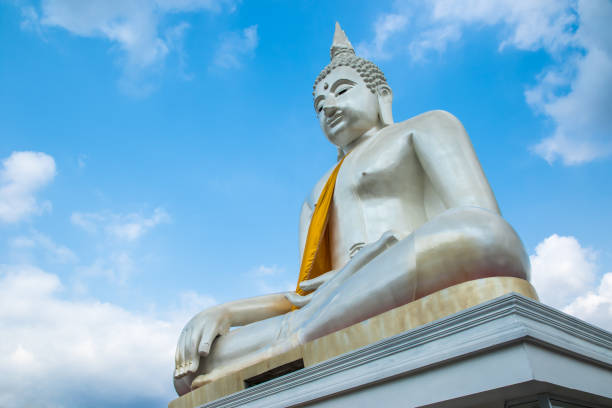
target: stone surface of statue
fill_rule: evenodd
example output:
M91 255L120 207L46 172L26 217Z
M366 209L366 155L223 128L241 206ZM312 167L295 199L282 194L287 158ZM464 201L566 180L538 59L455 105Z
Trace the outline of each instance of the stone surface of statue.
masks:
M442 111L431 111L398 123L393 122L391 109L392 93L381 71L372 63L356 56L343 31L337 25L331 52L332 60L315 81L314 105L323 132L344 158L338 172L326 225L331 268L326 274L301 282L299 293L282 293L231 302L202 311L189 322L181 334L176 353L175 388L181 395L197 387L269 356L286 350L459 283L494 276L528 279L529 261L519 237L508 223L502 219L498 206L463 126L453 115ZM315 186L302 208L300 219L300 248L304 251L315 205L332 171L331 169ZM232 326L242 326L230 332Z

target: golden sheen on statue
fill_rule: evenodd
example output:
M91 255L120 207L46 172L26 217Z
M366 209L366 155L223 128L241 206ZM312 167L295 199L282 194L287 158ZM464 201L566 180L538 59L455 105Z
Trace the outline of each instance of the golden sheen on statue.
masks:
M299 239L302 259L296 291L240 300L206 309L191 319L181 333L177 346L174 384L179 395L310 344L315 340L386 312L392 319L405 318L424 322L514 290L537 299L529 281L529 261L521 241L511 226L504 220L466 132L457 118L445 111L431 111L395 124L392 115L392 92L383 74L375 64L357 56L342 29L336 24L330 62L317 77L314 86L314 108L324 134L338 149L339 161L316 184L301 209ZM426 308L418 304L426 297L432 300Z

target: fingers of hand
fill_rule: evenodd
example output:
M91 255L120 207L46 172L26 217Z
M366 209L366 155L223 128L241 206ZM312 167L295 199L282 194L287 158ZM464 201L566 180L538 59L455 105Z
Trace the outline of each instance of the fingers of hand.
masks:
M229 319L225 315L221 314L215 320L214 324L209 324L202 332L201 338L198 341L198 354L201 356L206 356L209 354L211 346L213 342L217 336L226 334L229 330L231 325Z
M217 329L215 324L209 324L204 328L198 347L198 354L204 357L208 355L210 351L210 348L213 342L217 335Z
M296 302L297 302L301 301L299 300L301 296L299 295L295 292L289 292L285 294L285 296L289 302L295 306L296 306Z
M201 325L192 322L184 328L180 336L175 357L175 377L178 378L182 377L190 373L195 373L199 366L199 359L200 357L198 347L202 334L202 330Z
M300 283L300 289L304 290L305 291L311 291L316 290L323 282L319 279L322 277L320 277L313 279L309 280L305 280Z
M180 337L179 335L179 341L178 339L175 355L175 369L176 367L177 369L181 362L180 352L181 346L180 348L182 333Z
M190 338L188 344L188 348L187 352L188 360L186 366L186 373L195 373L199 366L200 355L198 350L203 334L202 330L198 327L199 328L194 328L190 334Z
M329 280L336 274L336 270L334 270L327 272L316 278L308 280L305 280L300 283L300 289L307 291L311 291L315 290L323 284Z
M206 357L209 353L212 344L217 335L224 334L229 330L230 322L222 315L216 315L212 316L205 316L208 318L190 322L183 330L180 336L175 357L175 370L174 374L176 378L181 377L190 373L196 373L199 367L200 357Z
M397 234L393 230L389 230L384 233L381 237L381 241L382 241L388 246L390 246L398 242Z
M203 357L205 357L209 354L211 343L209 342L201 341L198 348L198 354Z
M182 375L181 370L181 366L182 362L181 357L181 344L180 346L181 341L179 337L179 342L178 342L175 354L175 364L174 377L177 378Z
M309 303L312 298L313 294L312 293L304 296L301 296L296 293L292 292L294 293L289 293L285 295L286 297L289 301L290 302L297 307L302 307Z
M175 377L180 377L186 375L186 357L185 353L186 349L186 341L189 336L190 331L189 327L185 327L181 333L177 347L175 358Z

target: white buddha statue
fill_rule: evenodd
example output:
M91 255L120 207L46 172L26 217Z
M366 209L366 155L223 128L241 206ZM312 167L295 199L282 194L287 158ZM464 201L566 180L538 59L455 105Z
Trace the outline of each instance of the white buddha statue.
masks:
M445 111L431 111L398 123L392 120L392 93L382 72L372 63L357 56L343 31L336 25L330 63L315 80L314 105L324 135L338 148L343 161L320 179L303 205L300 218L300 245L302 252L302 280L296 292L275 294L236 301L206 309L194 317L181 332L176 354L175 389L181 394L269 356L286 350L456 284L492 276L528 278L529 262L521 241L510 225L502 219L498 206L463 126L455 117ZM312 224L319 223L319 238L311 225L316 202L323 206L322 190L329 195L328 210ZM314 244L315 257L309 252ZM309 273L318 267L318 274Z

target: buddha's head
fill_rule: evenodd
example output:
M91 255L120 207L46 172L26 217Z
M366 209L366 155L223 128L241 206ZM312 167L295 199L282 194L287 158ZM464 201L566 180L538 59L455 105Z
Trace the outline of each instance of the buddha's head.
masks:
M383 74L375 64L356 55L352 46L337 22L334 39L331 49L331 63L324 68L315 81L314 88L314 106L322 129L328 139L341 150L345 150L354 142L365 134L376 132L383 127L393 123L391 106L392 102L392 93Z

